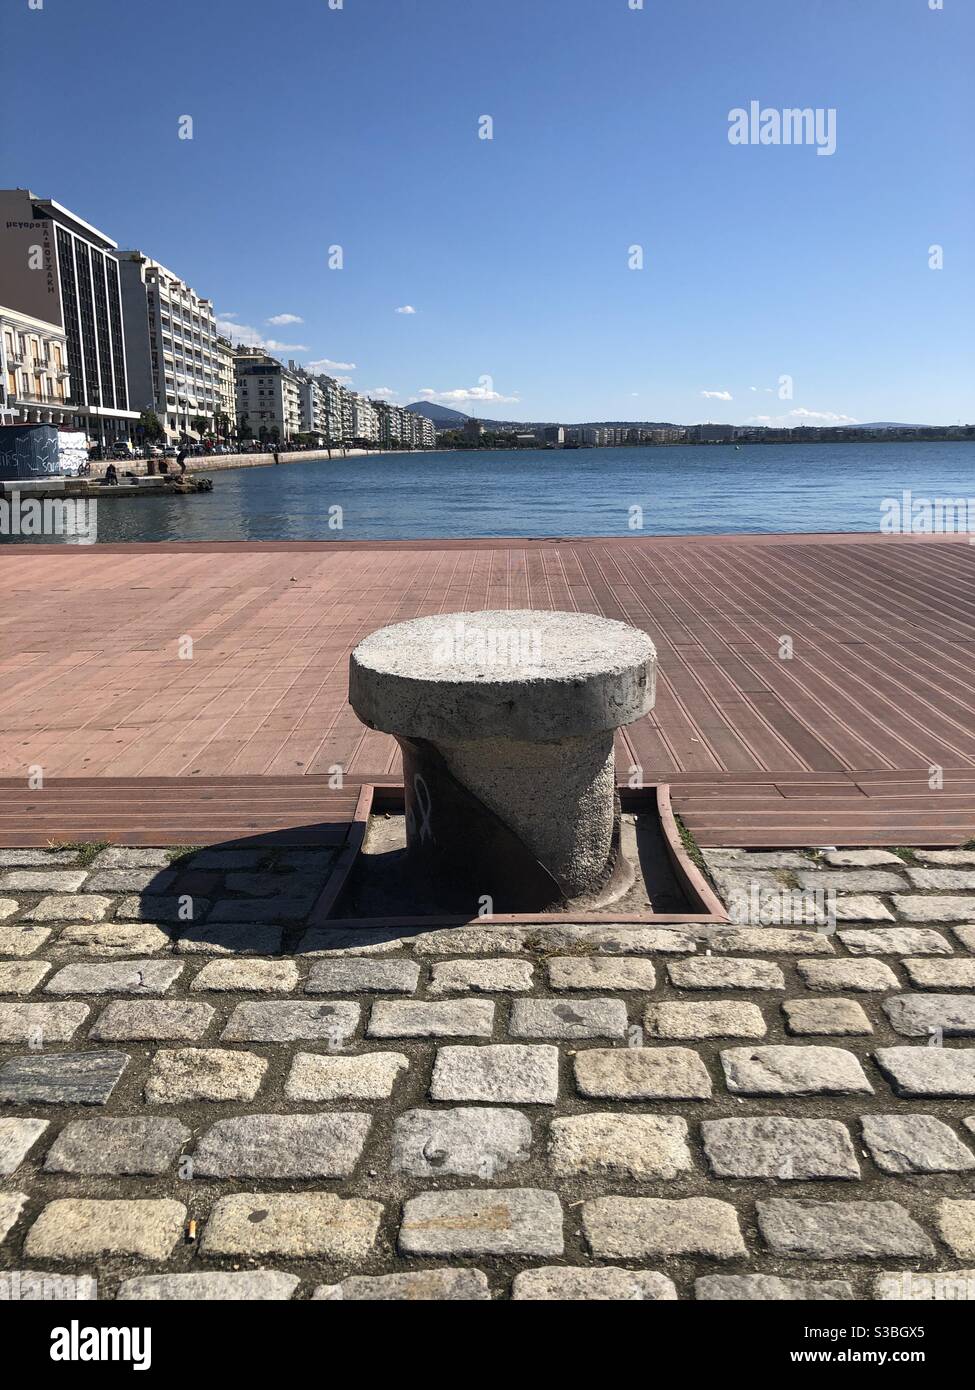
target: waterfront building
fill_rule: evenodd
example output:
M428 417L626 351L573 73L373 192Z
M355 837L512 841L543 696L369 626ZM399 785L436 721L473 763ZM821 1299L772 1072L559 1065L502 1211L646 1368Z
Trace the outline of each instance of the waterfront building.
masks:
M0 423L32 422L60 424L68 422L67 400L69 379L66 336L61 326L0 305Z
M0 190L0 302L4 307L4 393L11 411L34 413L82 430L101 443L131 437L139 412L129 405L117 242L52 199L38 198L26 189ZM11 352L7 351L6 327L10 332Z
M535 430L535 437L540 443L561 447L565 442L565 431L562 425L545 425Z
M395 448L399 446L402 428L401 414L396 407L384 401L376 403L379 425L379 442L386 448Z
M343 426L343 388L336 379L319 373L316 379L322 398L324 409L324 431L327 444L339 446L344 443Z
M380 418L380 440L385 447L395 449L419 447L420 434L417 429L419 418L405 408L385 402L376 403Z
M234 357L234 349L230 340L218 334L215 341L215 353L217 377L216 381L217 415L217 433L224 437L236 434L236 403Z
M368 398L355 394L353 401L353 440L368 443L378 443L380 438L379 425L379 414L375 403Z
M356 393L340 384L340 403L342 426L342 440L344 444L351 444L355 436L355 407Z
M404 408L402 415L405 427L409 434L409 441L410 447L420 449L433 449L436 445L436 434L433 422L426 417Z
M380 438L385 447L413 449L433 449L436 445L436 432L432 421L408 408L384 403L376 403L380 413Z
M724 424L707 423L693 427L692 436L697 442L709 443L716 442L730 442L734 438L735 426Z
M140 251L131 250L119 253L123 318L127 347L129 398L134 409L155 411L170 444L186 439L197 441L213 428L222 403L219 387L221 360L212 302L202 297L173 272Z
M462 432L466 438L476 442L479 441L484 432L484 427L479 420L474 417L468 417L464 424Z
M318 442L325 442L328 437L328 423L326 395L318 381L293 362L289 362L289 367L298 378L301 432L316 436Z
M237 347L234 357L238 430L246 438L288 441L301 431L300 389L298 376L261 348Z

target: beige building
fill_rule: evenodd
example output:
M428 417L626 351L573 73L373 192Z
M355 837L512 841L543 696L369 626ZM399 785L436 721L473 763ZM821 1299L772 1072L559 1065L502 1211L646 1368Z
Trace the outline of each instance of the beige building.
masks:
M66 335L59 325L42 321L0 306L0 422L32 421L59 424L68 423L69 374L67 368L67 348Z
M276 439L286 443L301 431L300 382L298 376L260 348L237 347L234 356L238 429L244 437L267 440Z
M237 412L234 363L234 349L230 340L218 334L216 338L216 388L218 427L217 433L221 435L235 435L237 430Z

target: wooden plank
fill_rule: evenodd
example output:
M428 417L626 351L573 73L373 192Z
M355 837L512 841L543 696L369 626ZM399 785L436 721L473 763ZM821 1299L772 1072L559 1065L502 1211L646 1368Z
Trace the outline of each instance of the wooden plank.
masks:
M84 826L112 834L122 821L134 835L234 833L241 823L299 836L352 822L359 785L396 779L399 755L391 738L362 728L346 703L347 660L352 645L376 626L415 614L528 604L604 614L633 622L651 634L661 655L656 710L617 739L618 775L624 786L633 765L647 782L670 781L675 809L702 834L775 835L774 843L798 843L812 833L830 843L856 833L860 843L887 843L893 818L899 842L958 843L972 834L975 803L975 699L969 675L975 646L975 555L964 537L849 536L646 537L375 542L174 543L151 546L5 547L0 560L0 839ZM40 765L46 779L43 794L27 792L28 769ZM928 767L944 763L944 791L927 788ZM178 638L194 634L193 661L178 660ZM779 660L780 635L792 634L797 657ZM347 785L333 791L323 773L343 766Z

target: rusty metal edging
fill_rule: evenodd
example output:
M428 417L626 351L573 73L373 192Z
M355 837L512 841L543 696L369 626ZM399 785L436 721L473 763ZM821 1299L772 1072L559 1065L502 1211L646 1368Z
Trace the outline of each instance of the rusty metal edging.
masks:
M332 918L328 916L344 889L361 850L376 790L384 803L402 802L403 788L398 784L384 783L378 788L369 782L361 785L359 798L347 838L328 883L316 902L308 919L308 926L340 930L455 927L470 925L632 925L655 926L725 924L729 920L725 909L704 877L689 858L682 845L670 803L670 786L666 782L642 789L641 801L653 797L671 864L689 895L698 899L707 910L700 913L678 914L643 914L600 912L487 914L482 916L445 915L376 917L370 918Z
M323 925L343 890L363 845L374 798L374 786L370 783L363 783L360 788L356 806L344 844L338 855L328 881L315 903L308 918L308 925L313 927Z

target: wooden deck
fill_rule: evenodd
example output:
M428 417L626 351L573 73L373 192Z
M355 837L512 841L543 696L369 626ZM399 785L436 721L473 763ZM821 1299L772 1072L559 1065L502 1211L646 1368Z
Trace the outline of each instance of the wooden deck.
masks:
M675 807L704 845L959 844L975 836L975 553L963 538L891 538L846 535L425 542L0 547L0 845L101 838L140 843L198 843L253 833L340 837L361 783L393 777L398 762L393 740L364 728L346 704L348 652L362 636L381 624L421 615L484 608L540 607L585 611L630 621L653 636L660 662L656 709L618 739L618 777L671 782ZM344 790L329 789L328 773L344 768ZM44 787L32 790L27 779L39 768ZM179 655L185 637L192 638L192 657Z

